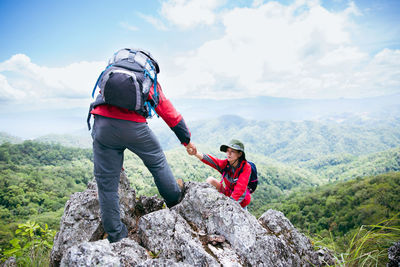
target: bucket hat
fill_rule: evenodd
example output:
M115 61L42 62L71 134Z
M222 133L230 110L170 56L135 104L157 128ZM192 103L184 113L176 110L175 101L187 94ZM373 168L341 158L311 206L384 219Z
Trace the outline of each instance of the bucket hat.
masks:
M236 139L231 139L228 144L222 144L220 147L220 151L225 152L226 152L228 147L229 148L239 151L241 151L243 154L244 159L245 157L245 153L244 144L240 141Z

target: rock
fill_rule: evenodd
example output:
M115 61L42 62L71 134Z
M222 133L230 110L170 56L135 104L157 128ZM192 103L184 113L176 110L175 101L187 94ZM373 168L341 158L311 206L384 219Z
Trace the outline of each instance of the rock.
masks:
M232 267L239 266L243 266L239 257L228 243L224 242L217 246L210 244L208 244L208 248L222 266L227 266Z
M388 259L389 261L387 265L389 267L400 267L400 241L399 241L396 243L388 249Z
M315 252L309 239L295 229L288 219L280 212L272 210L267 211L258 220L234 201L219 193L212 187L205 183L185 182L185 195L181 203L170 209L163 208L163 202L155 196L151 197L141 197L135 201L135 194L128 184L125 175L121 175L120 197L121 201L121 212L130 232L128 237L119 242L111 244L106 240L102 240L104 232L101 227L100 215L95 185L91 184L85 192L72 195L66 206L59 233L57 234L52 253L52 265L73 266L91 266L96 265L109 266L216 266L323 266L329 257L329 252L321 256Z
M218 266L217 261L205 251L199 239L195 236L189 224L180 216L174 211L167 209L166 209L148 214L142 217L139 222L138 233L140 237L142 244L156 256L161 258L174 259L177 261L182 261L193 266Z
M283 241L286 248L290 248L293 255L293 260L297 266L305 266L311 263L317 265L321 262L325 262L331 265L334 265L333 256L326 250L314 251L312 245L310 241L304 234L300 233L284 215L282 212L270 209L262 215L259 219L260 224L270 233L277 236L281 240Z
M205 184L188 183L186 188L187 192L184 199L176 208L181 216L191 224L196 225L199 231L203 231L212 234L220 235L224 236L229 244L240 260L242 265L259 266L304 266L321 265L318 258L311 247L311 252L307 253L296 246L296 244L289 246L286 239L278 236L264 228L255 217L239 206L240 205L219 193L213 188ZM291 224L286 226L295 229ZM293 240L294 243L299 240Z
M51 254L51 266L58 266L64 253L68 248L86 241L93 241L102 239L104 232L101 223L99 205L97 198L97 192L93 190L87 190L84 192L74 193L67 202L64 210L64 214L62 217L60 225L60 230L55 236L53 248Z
M1 263L0 267L1 266L2 267L17 267L16 258L14 257L9 257L5 262Z
M168 259L149 259L142 263L137 265L137 267L193 267L193 265L188 264L180 262L178 262Z
M63 257L60 266L78 267L103 266L134 266L148 259L147 254L145 249L132 240L125 238L119 242L110 244L108 240L102 240L94 242L84 242L69 248Z
M58 266L64 253L68 248L86 241L96 241L104 238L105 233L101 223L101 219L99 203L97 195L97 186L95 180L88 184L88 189L83 192L73 193L65 206L64 213L61 219L60 226L60 230L55 236L53 248L51 253L50 266ZM135 206L135 191L130 188L125 172L121 172L119 189L120 203L121 219L127 226L129 230L135 228L136 220L134 216Z
M155 195L151 197L140 196L136 204L135 210L137 215L140 216L159 210L163 208L164 202L164 201L160 199Z
M221 235L211 235L207 236L207 239L208 243L212 243L214 246L218 244L218 243L222 243L226 241L225 237Z

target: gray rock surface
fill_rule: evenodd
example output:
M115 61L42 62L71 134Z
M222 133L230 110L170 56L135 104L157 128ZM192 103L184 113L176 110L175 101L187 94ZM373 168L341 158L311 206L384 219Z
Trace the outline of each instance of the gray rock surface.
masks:
M78 267L80 266L84 267L97 266L134 266L147 260L148 256L146 250L134 241L130 239L126 238L119 242L111 244L106 240L101 240L94 242L84 242L69 248L63 257L60 266L74 266Z
M290 249L294 265L300 266L304 266L308 263L312 263L316 266L322 259L320 259L317 252L314 252L312 245L310 241L305 235L300 233L284 215L282 212L270 209L262 215L259 219L260 224L267 230L267 232L276 236L283 242L285 247Z
M163 208L162 201L156 197L135 199L135 194L127 183L126 177L122 172L120 189L121 213L129 229L129 237L119 242L111 244L104 238L104 232L101 227L97 197L92 185L85 192L72 195L66 206L59 233L57 233L52 253L52 266L136 266L322 266L333 260L329 253L320 254L314 250L308 238L296 230L290 222L281 212L269 210L261 216L259 220L230 199L219 193L212 187L204 183L189 182L185 183L185 196L180 204L170 209Z
M178 214L174 210L164 209L146 215L141 218L139 222L138 233L142 244L149 250L161 258L173 259L187 263L193 266L219 266L216 260L206 252L199 238L195 237L196 233L191 228L189 224Z
M11 257L9 258L4 262L0 264L1 267L17 267L16 259L15 257Z
M51 265L58 266L63 254L68 248L86 241L96 241L104 238L105 233L101 223L101 219L99 203L97 195L97 185L95 181L92 181L84 192L73 193L65 206L64 212L60 224L60 230L55 236L53 248L51 254ZM129 229L135 228L136 221L135 212L135 191L130 186L126 176L125 172L121 172L119 189L121 217L122 221L127 225Z
M400 241L398 241L392 246L388 249L388 259L389 261L387 265L389 267L400 267Z

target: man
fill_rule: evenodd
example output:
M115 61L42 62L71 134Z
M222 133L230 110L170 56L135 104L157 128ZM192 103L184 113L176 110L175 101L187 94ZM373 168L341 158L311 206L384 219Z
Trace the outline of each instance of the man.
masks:
M118 188L121 170L123 166L123 150L128 149L140 157L153 176L160 195L164 198L167 206L172 207L181 201L181 190L175 180L159 142L148 126L145 117L137 112L121 107L104 103L96 104L90 112L95 117L92 131L94 162L94 175L97 182L103 227L107 233L109 242L116 242L128 236L127 228L121 221L120 217ZM195 146L190 142L191 135L181 114L177 112L173 105L165 96L160 85L155 82L150 90L147 100L157 102L158 97L158 104L155 109L157 113L169 126L183 145L190 151L196 150ZM124 76L123 70L119 74L116 70L104 86L128 86L119 84L117 80ZM151 61L159 72L158 64L150 57ZM139 51L138 56L149 55ZM156 93L154 89L155 83L157 87Z

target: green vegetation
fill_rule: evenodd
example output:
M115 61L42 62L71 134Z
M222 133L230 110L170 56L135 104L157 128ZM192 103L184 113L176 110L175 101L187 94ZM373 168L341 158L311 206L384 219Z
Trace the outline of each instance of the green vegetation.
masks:
M312 234L317 234L324 238L330 238L331 234L336 239L344 236L358 227L362 225L373 225L383 220L391 218L400 212L400 172L394 172L376 176L363 178L359 178L349 181L326 185L304 191L295 192L284 198L279 199L274 203L269 204L269 208L277 209L283 212L293 224L305 232Z
M18 138L19 137L12 136L6 133L2 132L0 132L0 144L6 143L7 142L15 144L16 143L21 143L23 142L22 139Z
M78 135L64 134L51 134L39 137L39 138L34 139L35 142L39 142L49 144L59 144L63 146L70 147L83 148L87 148L91 149L92 147L92 139L89 131L85 130L85 134Z
M15 257L18 266L49 266L50 253L53 245L53 240L56 232L48 228L46 223L43 229L38 223L28 221L27 223L21 224L18 225L18 229L15 232L17 237L11 240L10 243L12 246L11 248L4 251L1 260L5 261L10 257Z
M240 139L245 143L246 151L251 153L265 156L284 163L297 164L333 156L338 158L351 156L356 157L388 150L400 146L400 119L374 120L350 120L339 123L331 121L301 121L297 122L285 121L263 121L247 120L238 116L226 115L218 118L201 121L187 122L192 134L193 143L216 149L223 143L232 138ZM67 146L72 146L82 148L91 148L91 139L89 134L86 130L80 136L74 135L47 135L35 140L52 144L57 143ZM160 142L166 151L176 148L180 146L174 133L159 119L153 119L150 123Z
M399 121L363 121L345 123L306 121L299 122L281 121L262 121L246 120L240 117L227 115L214 119L189 123L194 143L207 145L211 147L217 148L228 139L235 138L243 141L247 152L263 155L281 162L297 164L311 160L315 160L328 155L339 155L346 154L354 156L359 156L379 152L398 147L400 143L400 132ZM157 135L164 147L170 148L177 144L176 138L170 130L166 128Z
M259 184L248 210L257 217L270 208L283 211L295 226L314 237L315 242L332 248L348 267L367 262L365 256L382 262L381 255L391 239L383 238L394 234L384 227L398 228L398 218L393 216L399 212L400 178L400 128L388 123L378 123L371 125L364 123L347 124L307 122L264 122L248 121L232 115L191 124L193 139L200 151L223 158L224 154L218 151L220 144L231 138L238 138L246 143L246 158L256 163L259 175ZM5 134L0 134L0 231L0 249L3 259L12 251L18 251L21 265L35 265L27 236L20 236L27 229L35 229L34 233L40 240L42 231L57 230L65 204L71 194L85 189L87 184L93 177L92 151L81 147L87 147L85 138L76 140L70 136L47 136L34 141L21 141ZM188 155L168 127L157 134L163 146L170 148L165 153L175 177L190 181L204 182L208 176L221 177L217 171ZM158 194L153 178L140 159L126 150L124 166L133 187L138 195L151 195ZM47 255L46 245L42 246L40 254ZM69 148L56 144L63 143Z
M66 148L59 145L50 145L42 144L30 141L26 141L20 144L15 144L5 143L0 146L0 218L1 222L0 229L0 247L8 246L8 241L14 238L14 233L18 224L23 223L29 220L37 222L43 225L48 224L51 229L58 229L61 216L66 202L72 193L84 190L88 182L92 176L92 172L91 151L74 148Z
M317 247L322 247L329 248L334 254L338 266L348 267L353 266L385 266L388 261L387 252L389 247L391 246L400 239L400 224L399 213L393 217L387 220L383 220L375 225L363 225L356 230L352 231L354 235L347 234L345 239L340 242L336 242L332 239L328 239L319 240L318 236L314 241Z
M278 162L261 155L248 154L247 157L257 164L260 184L254 195L254 201L251 206L259 206L266 202L270 202L277 197L294 188L304 187L317 185L327 182L319 179L316 175L309 171L295 166ZM197 158L187 156L186 150L183 147L165 152L168 161L175 177L184 179L186 181L193 181L204 182L208 176L212 176L218 179L222 176L219 172L201 162ZM124 167L138 195L153 195L158 193L150 173L137 156L126 150ZM200 146L198 151L211 154L221 158L226 156L214 148L212 149L204 146Z
M322 177L329 181L343 181L353 179L358 177L371 176L393 171L400 171L400 148L396 148L385 151L357 157L346 154L344 155L330 155L322 157L316 160L309 161L299 165L302 167L314 172L317 176Z

